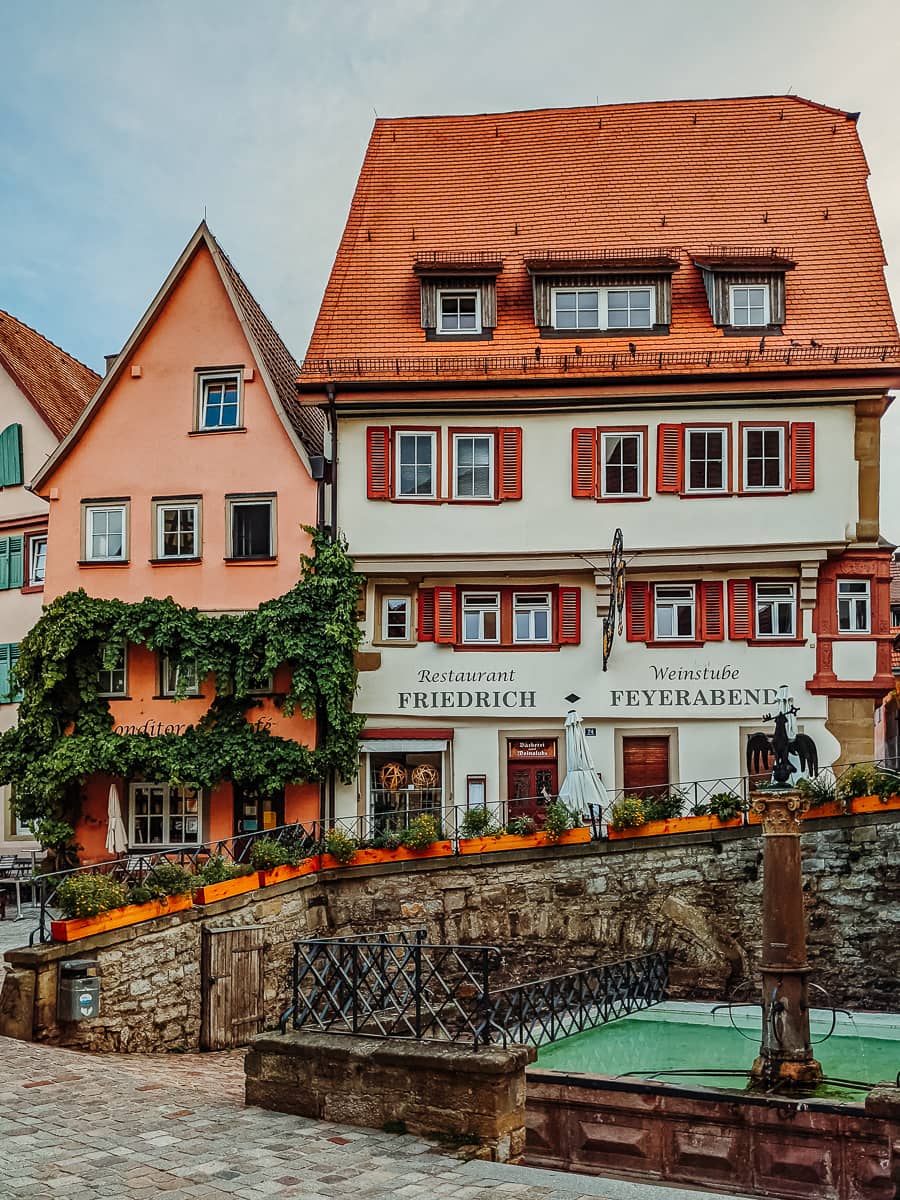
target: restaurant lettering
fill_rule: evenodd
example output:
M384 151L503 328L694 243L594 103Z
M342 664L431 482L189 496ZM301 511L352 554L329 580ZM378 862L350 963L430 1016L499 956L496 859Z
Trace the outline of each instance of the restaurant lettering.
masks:
M679 707L761 706L766 707L774 704L777 696L777 689L767 688L738 688L722 689L713 688L696 690L682 689L633 689L611 690L611 707L640 707L644 706Z
M114 726L113 733L120 735L136 735L159 736L184 734L191 726L187 723L168 723L152 719L148 719L139 724L118 724ZM268 718L259 718L252 726L258 731L268 731L272 729L272 720Z
M497 690L459 691L426 691L402 692L398 694L399 708L403 710L456 709L536 708L536 691Z

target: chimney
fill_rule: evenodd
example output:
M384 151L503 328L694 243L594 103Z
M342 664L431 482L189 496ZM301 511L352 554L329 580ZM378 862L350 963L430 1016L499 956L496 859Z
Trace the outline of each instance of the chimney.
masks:
M118 353L105 354L105 374L109 374L110 371L113 365L119 356Z

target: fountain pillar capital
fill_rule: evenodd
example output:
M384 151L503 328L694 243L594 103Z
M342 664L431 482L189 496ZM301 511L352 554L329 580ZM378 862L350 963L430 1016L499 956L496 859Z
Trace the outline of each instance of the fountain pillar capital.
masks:
M772 788L755 793L750 806L752 811L761 817L762 828L764 836L800 836L802 817L810 805L810 798L793 789L776 789Z

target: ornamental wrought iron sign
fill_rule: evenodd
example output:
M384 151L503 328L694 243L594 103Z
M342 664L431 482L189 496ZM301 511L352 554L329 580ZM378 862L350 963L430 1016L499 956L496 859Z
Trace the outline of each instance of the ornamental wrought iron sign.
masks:
M622 529L617 528L614 535L609 561L610 595L607 615L603 619L602 642L602 670L606 671L616 635L621 637L623 630L623 618L625 603L625 574L626 570Z

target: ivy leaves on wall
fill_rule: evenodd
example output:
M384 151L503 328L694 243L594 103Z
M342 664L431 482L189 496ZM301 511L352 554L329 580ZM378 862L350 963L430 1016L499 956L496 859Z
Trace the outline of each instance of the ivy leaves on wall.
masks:
M160 782L189 782L208 787L231 780L249 792L270 794L290 783L318 782L334 769L346 783L354 778L358 764L358 736L365 719L351 712L357 682L354 655L360 636L355 607L363 577L356 575L344 541L309 528L313 554L302 556L299 582L288 592L245 614L213 616L179 606L172 598L146 598L138 603L91 598L82 589L55 598L21 644L14 685L24 689L16 726L0 736L0 782L13 784L16 814L33 827L44 845L60 848L70 841L80 812L82 784L90 774L141 775ZM195 664L198 678L214 675L216 696L201 720L179 735L115 734L108 700L98 695L100 668L112 667L117 645L138 645L182 663ZM274 699L287 717L298 711L319 720L318 744L314 749L275 735L254 722L252 711L261 702L250 693L260 680L286 664L290 671L287 688Z

